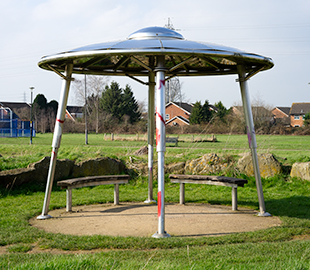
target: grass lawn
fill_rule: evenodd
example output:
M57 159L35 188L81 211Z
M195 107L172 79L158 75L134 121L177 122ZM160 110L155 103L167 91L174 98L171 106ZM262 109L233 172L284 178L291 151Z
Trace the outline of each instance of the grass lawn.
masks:
M140 135L137 141L137 135L114 135L117 140L111 141L109 135L97 134L89 134L89 144L85 145L85 134L63 134L61 145L58 154L59 159L67 158L78 162L86 159L107 156L121 159L126 162L130 157L134 156L134 152L143 146L147 145L146 139L146 135ZM193 135L180 135L179 139L178 148L171 144L166 147L165 160L167 164L174 162L185 161L202 156L207 153L215 153L221 155L227 155L236 157L249 151L246 135L216 135L218 142L214 143L208 142L192 142ZM29 164L51 155L52 134L38 134L33 140L33 145L29 145L29 138L0 138L0 170L4 170L25 167ZM295 162L303 162L310 161L310 136L292 136L270 135L257 135L258 153L273 153L284 165L291 165ZM205 140L209 135L195 135L194 139L200 138ZM147 157L134 157L143 162L147 162ZM156 162L157 156L155 152L154 157Z
M267 211L280 218L282 222L281 226L259 231L212 237L187 238L173 237L166 239L158 239L138 237L80 236L47 233L29 225L28 219L41 213L44 195L45 186L24 186L16 190L0 190L0 269L310 269L310 182L291 178L286 175L262 180ZM134 151L145 145L145 141L104 141L103 135L90 135L88 147L84 145L83 134L64 134L58 158L69 158L79 161L90 157L111 156L125 160L133 155ZM226 155L237 155L247 151L246 136L236 135L217 135L219 143L191 143L191 135L180 136L179 147L167 147L166 162L190 159L205 153L213 152ZM14 139L0 138L1 169L22 167L45 156L50 156L52 135L48 134L40 135L33 139L34 143L31 147L28 139L22 138ZM307 161L309 157L309 149L310 138L306 136L257 136L259 151L269 151L288 164L301 160ZM186 200L190 202L231 205L231 189L221 187L202 185L186 185ZM79 205L109 202L113 196L113 186L101 186L92 188L85 188L74 191L73 204ZM147 178L141 176L131 180L129 185L120 185L121 201L136 202L144 201L147 196ZM247 178L249 182L244 188L238 189L238 206L259 209L254 178ZM65 207L65 192L54 186L51 198L50 209ZM178 202L179 185L169 183L167 178L165 194L167 202ZM147 159L147 157L134 157L138 159ZM154 192L157 189L155 180Z

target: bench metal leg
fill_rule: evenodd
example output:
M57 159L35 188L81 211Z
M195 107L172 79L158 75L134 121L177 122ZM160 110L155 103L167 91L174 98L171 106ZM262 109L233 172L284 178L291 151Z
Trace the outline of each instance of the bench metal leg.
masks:
M114 184L114 205L119 205L119 184Z
M180 204L184 204L185 202L185 185L184 183L180 183Z
M237 187L232 187L232 209L233 211L237 211L237 207L238 209L237 204Z
M66 193L66 210L67 212L71 212L72 210L72 190L71 188L67 188Z

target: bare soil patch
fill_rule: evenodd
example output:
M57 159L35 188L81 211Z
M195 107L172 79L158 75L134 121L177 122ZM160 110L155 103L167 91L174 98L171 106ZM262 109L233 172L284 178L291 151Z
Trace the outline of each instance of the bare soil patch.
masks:
M90 205L73 207L73 211L68 213L63 209L52 210L48 213L54 217L52 219L44 220L31 219L29 223L33 226L51 233L57 233L77 235L89 235L130 236L149 237L156 233L158 226L157 205L150 205L142 203L122 203L121 205L115 206L111 204ZM184 205L174 204L166 204L165 209L165 229L171 236L180 237L217 236L235 233L259 230L281 225L280 218L274 217L257 217L257 211L241 208L237 211L232 211L230 206L218 206L202 204L188 204Z

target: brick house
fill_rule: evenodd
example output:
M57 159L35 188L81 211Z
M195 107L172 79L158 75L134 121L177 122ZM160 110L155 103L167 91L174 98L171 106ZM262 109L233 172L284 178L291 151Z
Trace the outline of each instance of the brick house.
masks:
M307 113L310 112L310 103L293 103L290 110L290 125L293 127L302 127L304 124L304 118Z
M192 104L186 103L172 102L170 102L166 104L165 111L165 115L166 125L172 126L176 126L189 125L189 118L191 114L193 106Z
M166 121L166 125L173 126L179 126L190 125L189 121L190 120L186 118L181 116L176 116L174 117L168 121Z
M290 111L291 107L275 107L272 111L274 122L276 124L282 124L288 126L290 126Z

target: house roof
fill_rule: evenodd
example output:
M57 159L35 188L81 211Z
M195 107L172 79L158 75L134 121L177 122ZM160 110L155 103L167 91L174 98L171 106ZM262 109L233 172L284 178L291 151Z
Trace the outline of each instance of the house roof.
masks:
M72 114L73 113L83 113L84 111L84 107L82 106L67 106L67 108L68 112Z
M83 108L85 107L79 106L68 106L67 105L66 110L67 117L74 121L75 121L75 119L74 115L79 114L83 114Z
M257 114L262 115L272 115L271 111L266 108L262 106L253 106L251 107L252 109L253 116L255 114L259 115Z
M27 119L28 117L25 118L25 114L23 117L21 114L21 110L27 109L24 111L28 113L28 109L29 111L29 116L30 114L30 108L31 108L30 104L23 102L2 102L1 100L0 104L0 108L8 108L12 110L13 114L13 119Z
M174 105L182 109L190 114L192 111L193 105L188 103L180 102L170 102L166 104L166 108L167 107L170 105Z
M236 114L240 115L243 111L243 107L241 106L233 106L230 108L233 113Z
M251 106L252 112L252 114L257 114L268 115L272 113L267 109L262 106ZM243 106L233 106L232 109L233 112L238 114L243 113Z
M273 108L276 109L280 110L280 111L288 116L289 116L290 111L291 107L277 107Z
M209 108L214 111L217 112L218 112L218 108L211 104L209 104Z
M189 125L189 120L185 118L182 116L176 116L174 117L168 121L167 120L166 125L176 120L177 119L181 120L183 122L188 125Z
M30 108L30 104L23 102L0 102L0 106L3 107L7 107L13 110L16 109L26 108Z
M290 112L289 114L292 115L299 115L308 113L310 110L310 103L293 103L291 107Z

